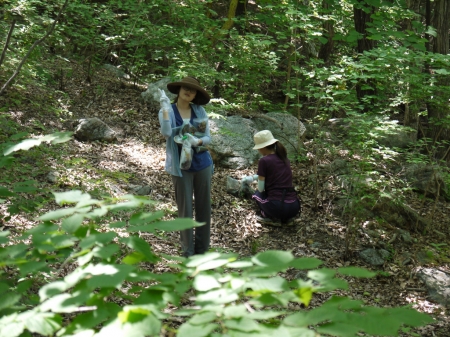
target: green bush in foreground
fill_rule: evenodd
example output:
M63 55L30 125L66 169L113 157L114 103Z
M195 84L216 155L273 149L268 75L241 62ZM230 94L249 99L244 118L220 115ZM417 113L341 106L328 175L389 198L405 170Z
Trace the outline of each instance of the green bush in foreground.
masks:
M397 336L399 331L433 322L432 318L409 308L382 308L365 306L363 302L333 295L321 306L308 311L307 307L314 293L348 288L347 282L335 276L371 277L376 274L356 267L333 269L319 268L321 261L314 258L296 258L288 251L266 251L249 258L241 258L236 254L210 253L187 259L155 254L148 242L140 237L140 233L156 233L160 231L175 231L200 225L191 219L162 220L163 212L145 212L145 206L153 203L146 198L127 195L117 199L98 200L81 191L54 193L56 203L62 207L38 217L39 224L27 231L14 236L6 231L0 233L0 337L31 336L35 334L47 336L124 336L128 337L172 335L191 337L214 336L316 336L323 334L334 336L356 336L360 332L380 336ZM289 281L277 275L289 268L308 270L308 282L300 279ZM154 264L165 262L173 272L160 273L152 272ZM14 202L12 193L4 186L0 192L3 203ZM132 214L126 222L111 220L116 213ZM301 303L305 308L295 312L289 309L289 303ZM25 146L16 145L4 152L9 155L16 150L27 150ZM5 168L12 162L7 160L2 162ZM58 137L45 140L57 142Z

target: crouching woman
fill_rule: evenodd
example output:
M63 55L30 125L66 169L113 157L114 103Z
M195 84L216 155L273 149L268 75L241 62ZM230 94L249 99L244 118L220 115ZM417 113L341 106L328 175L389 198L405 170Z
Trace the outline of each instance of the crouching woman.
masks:
M262 130L254 135L254 140L255 146L252 148L256 150L263 156L259 159L258 165L257 176L258 188L251 198L257 203L261 212L262 222L270 222L267 220L278 221L286 223L299 214L301 207L301 203L293 186L292 177L292 172L286 149L283 144L273 137L272 133L268 130Z

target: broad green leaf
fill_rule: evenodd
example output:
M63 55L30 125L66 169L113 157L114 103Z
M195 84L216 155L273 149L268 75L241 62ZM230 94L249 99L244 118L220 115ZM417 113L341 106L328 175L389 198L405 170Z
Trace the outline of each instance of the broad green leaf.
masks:
M269 250L258 254L251 259L256 265L263 266L278 266L276 267L284 266L288 266L294 259L294 258L291 252L279 251Z
M220 284L214 276L200 274L195 277L193 284L194 288L199 291L208 291L212 289L219 288L220 288Z
M286 280L281 277L277 276L270 278L256 278L251 281L246 283L246 287L254 291L273 292L280 292L289 290Z
M40 309L42 312L51 311L57 313L67 313L76 312L79 306L83 305L87 297L87 292L84 299L83 297L77 301L73 299L77 299L71 295L66 293L62 293L51 297L45 301L40 305Z
M121 239L122 242L132 249L143 255L147 261L152 262L156 262L159 260L156 256L152 251L149 244L143 239L139 237L135 236L129 236L131 237Z
M15 159L13 156L8 156L4 157L0 157L0 168L6 167L10 167L13 163Z
M217 328L219 326L216 324L194 325L193 325L188 322L189 323L186 323L182 324L178 331L176 336L179 337L205 337L209 336L211 332Z
M20 300L21 296L21 295L10 292L11 293L2 294L1 296L0 307L0 311L4 309L8 308L14 305Z
M29 245L23 244L24 243L20 243L15 245L10 246L6 246L5 249L4 253L10 257L13 258L17 258L21 256L24 256L26 252L29 248Z
M124 202L120 202L116 204L110 205L107 206L108 209L113 212L123 211L135 209L140 206L155 203L146 197L143 197L131 195L123 195L125 196L120 196L116 199L123 200L124 200Z
M104 245L109 243L116 237L116 233L112 232L108 232L104 233L98 233L92 234L80 241L80 248L85 249L91 248L92 246L100 244Z
M25 322L20 321L4 322L3 318L7 318L8 317L3 317L0 321L0 337L17 337L21 335L25 328L24 323Z
M217 290L213 290L203 294L199 294L196 299L196 300L200 305L219 304L223 304L232 302L238 300L239 298L238 294L237 294L233 291L229 289L219 289Z
M116 253L120 250L120 246L116 244L110 244L105 246L99 247L94 247L92 251L93 255L102 259L108 259L110 258Z
M61 225L62 229L69 233L73 233L77 231L77 230L81 225L84 219L84 215L76 213L64 219L63 220Z
M320 260L316 258L297 258L289 263L289 266L294 268L303 270L304 269L314 269L320 266L323 262Z
M41 301L44 301L49 298L53 296L61 293L67 290L68 289L68 285L63 281L57 281L50 283L43 286L39 289L39 294Z
M25 193L29 192L33 192L37 190L37 187L35 186L37 183L37 181L32 180L21 182L14 184L14 192L18 193L25 192Z
M274 330L273 334L268 335L270 336L289 337L295 337L299 336L304 337L318 337L318 334L313 330L306 327L286 327L282 326Z
M315 280L320 282L321 281L332 279L335 276L336 272L336 271L326 268L325 268L317 270L309 271L307 275L309 279Z
M230 261L227 259L216 259L214 260L208 261L197 266L196 269L197 273L199 271L203 271L216 269L225 265Z
M145 223L149 223L160 219L164 216L164 212L162 211L158 211L153 213L148 213L142 212L135 214L131 217L129 222L131 226L138 225Z
M286 312L282 311L273 311L265 309L264 311L255 311L248 313L249 314L244 317L246 317L257 320L266 320L280 316L286 314Z
M238 319L234 319L226 320L223 324L229 329L247 332L258 331L259 329L259 325L254 320L247 318L242 318Z
M17 194L10 191L6 187L0 186L0 197L11 197L16 195Z
M188 323L194 325L202 325L212 322L219 317L218 316L215 312L210 312L212 311L208 312L205 312L199 313L195 315L190 319L189 319Z
M334 296L326 302L325 306L327 307L331 307L331 306L339 308L342 310L353 310L360 311L364 304L364 302L360 300L354 300L347 297L338 296Z
M99 333L96 334L96 337L110 337L115 336L138 337L156 336L159 335L161 328L161 323L152 313L145 315L141 312L135 311L139 309L129 309L125 308L118 316L123 316L122 312L127 311L132 311L128 316L129 320L124 323L118 318L101 329Z
M227 268L230 268L243 269L252 267L254 264L250 261L234 261L236 262L231 262L226 265Z
M327 334L332 336L349 337L358 337L357 333L359 332L359 328L347 323L335 322L330 322L332 323L327 323L320 326L316 328L316 331L323 334ZM384 321L383 323L379 322L384 325Z
M109 225L110 228L125 228L127 224L126 222L122 221L119 221L111 223Z
M145 260L146 259L145 255L139 252L131 252L133 253L129 254L122 259L122 263L132 265L139 263Z
M53 193L55 197L55 202L61 205L64 204L77 203L82 201L86 201L91 199L90 195L79 190L71 190L73 191L59 192L53 192Z
M33 147L40 145L42 142L42 138L38 138L36 139L28 139L24 140L17 144L8 148L4 151L4 155L6 156L14 152L22 150L28 150Z
M69 141L72 139L73 132L69 131L65 132L56 132L52 134L44 136L43 139L45 141L49 141L53 144L57 144Z
M8 235L9 237L10 231L5 230L7 231L1 231L0 234L0 244L4 244L8 242L9 242Z
M338 272L343 275L364 278L369 278L373 277L377 275L377 273L368 271L367 269L355 267L343 267L338 269Z
M102 288L118 288L125 280L134 268L133 266L127 265L98 264L94 270L91 269L90 271L93 276L88 279L87 284L91 289Z
M306 286L294 290L294 292L298 297L301 302L306 306L308 306L312 298L313 292L314 294L314 289L311 287Z
M10 284L5 281L0 281L0 295L4 293L5 293L10 290L11 284Z
M51 243L54 245L55 249L59 249L58 250L69 247L73 246L75 244L75 240L74 237L67 235L59 235L51 237Z
M433 71L436 73L442 75L450 75L450 72L445 69L437 69Z
M138 322L146 318L146 316L150 315L151 313L152 312L147 309L137 307L131 309L122 311L118 314L118 318L121 323L128 323L126 322L133 323Z
M19 265L20 274L23 276L27 275L31 273L36 273L37 271L41 271L48 270L48 266L46 262L44 261L30 261Z
M253 297L251 303L259 307L268 306L287 306L290 301L292 301L292 296L287 293L281 294L270 293L268 292L249 291L246 294Z
M388 310L390 315L396 319L402 322L406 325L413 327L423 326L423 325L435 322L433 318L429 314L421 313L413 309L404 307L402 308L389 308Z
M49 336L53 335L56 331L61 328L62 318L58 317L51 313L34 312L33 314L28 317L25 321L25 326L30 332L39 334L43 336Z
M244 275L250 277L269 277L274 275L279 272L286 270L287 268L285 265L281 264L279 265L272 265L261 267L254 267L253 269L249 270L244 270Z
M83 266L90 262L94 256L94 252L88 249L84 249L79 253L83 253L81 254L77 254L77 262L79 266Z
M68 215L72 215L76 210L76 208L63 208L65 209L61 209L54 211L49 212L43 215L38 217L38 220L45 221L57 220L62 218Z
M195 268L207 262L212 261L221 257L222 256L220 253L214 252L207 252L209 253L198 255L196 255L192 256L186 264L187 267L195 267Z
M348 285L347 281L337 278L333 278L335 279L325 279L320 281L320 290L321 292L334 290L339 289L347 290L348 289Z
M188 218L179 218L167 221L157 222L145 225L133 226L128 229L129 232L139 232L137 231L146 232L155 232L155 230L163 230L168 232L171 231L178 231L191 228L202 226L204 224L196 222L192 219Z

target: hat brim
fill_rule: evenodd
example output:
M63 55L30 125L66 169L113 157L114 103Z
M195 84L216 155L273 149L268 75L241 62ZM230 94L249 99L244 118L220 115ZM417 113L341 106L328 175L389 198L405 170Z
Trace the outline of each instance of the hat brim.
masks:
M197 92L196 97L191 101L194 103L199 105L203 105L207 104L210 100L210 97L206 90L201 87L201 86L193 84L194 83L178 82L167 83L167 88L170 92L174 94L178 94L181 86L187 87L192 89L197 90Z
M277 142L278 140L274 138L272 139L267 141L263 143L255 145L253 148L254 150L258 150L259 149L264 148Z

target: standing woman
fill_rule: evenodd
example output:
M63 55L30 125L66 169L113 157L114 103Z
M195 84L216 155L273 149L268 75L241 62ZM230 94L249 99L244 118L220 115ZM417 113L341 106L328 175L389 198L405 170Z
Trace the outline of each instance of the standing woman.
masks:
M165 169L171 176L175 191L175 198L178 208L178 217L185 218L193 218L193 200L195 211L195 221L205 223L203 226L180 231L181 246L183 256L187 257L197 254L205 253L209 249L210 239L211 213L211 183L213 168L213 163L210 153L204 147L211 142L208 117L203 106L211 100L209 95L196 78L188 76L179 81L167 84L168 91L177 95L173 104L169 104L167 96L162 92L161 99L162 108L159 112L160 131L166 140L166 158ZM194 148L191 165L186 169L180 169L180 163L181 145L175 142L174 138L178 136L182 127L189 124L195 128L201 129L202 133L196 133L197 137L192 134L186 134L190 145Z
M273 137L272 133L268 130L262 130L254 135L254 147L263 157L259 159L257 175L245 177L243 183L250 183L254 180L258 180L258 189L252 197L259 207L263 218L262 222L280 221L284 224L297 215L300 211L300 201L293 186L292 179L292 172L288 158L286 149L283 144Z

